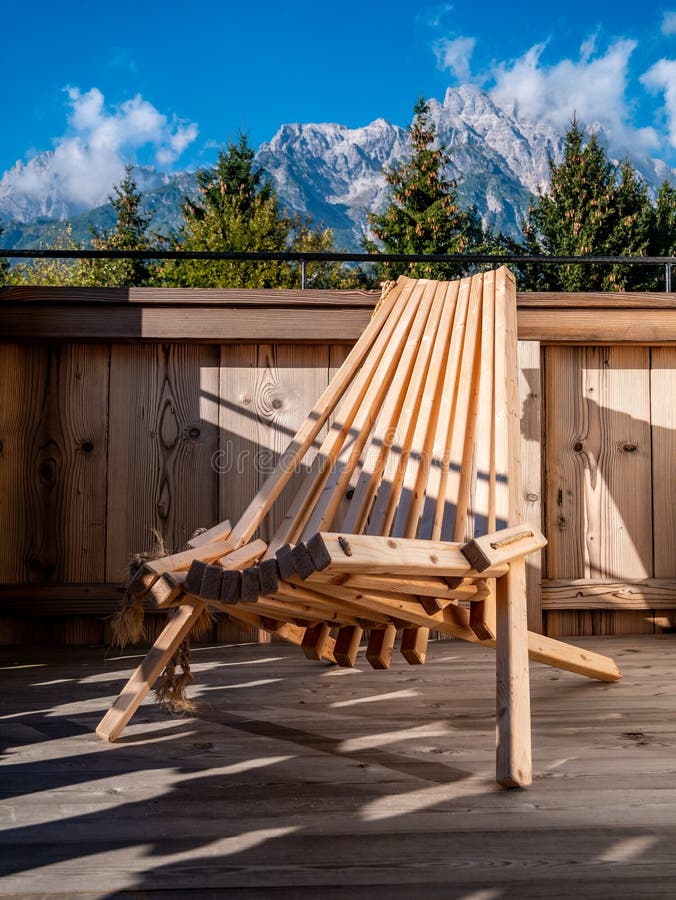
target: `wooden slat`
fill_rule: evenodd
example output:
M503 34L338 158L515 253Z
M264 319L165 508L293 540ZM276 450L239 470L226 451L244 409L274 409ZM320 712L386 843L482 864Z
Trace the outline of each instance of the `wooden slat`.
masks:
M383 628L373 628L370 633L365 656L372 668L377 669L389 669L396 635L396 629L394 625L388 625Z
M233 539L237 543L246 543L255 532L262 520L293 475L296 468L330 416L339 400L347 392L356 390L354 382L360 378L354 374L360 369L368 354L374 361L383 352L390 334L396 324L397 316L389 317L404 289L404 283L400 282L385 298L378 312L369 323L341 368L318 400L271 474L247 508L233 533Z
M353 474L358 465L372 429L381 412L381 407L387 400L394 408L394 416L398 413L427 321L435 292L435 283L431 282L424 287L412 321L407 317L402 318L391 339L391 352L383 357L374 373L367 390L351 422L349 434L344 443L322 490L314 502L312 512L304 526L303 533L307 538L318 531L330 529ZM331 429L340 426L340 412Z
M651 354L650 383L650 412L652 455L653 516L654 554L654 578L676 578L676 348L654 348Z
M336 639L334 654L337 664L342 667L354 668L356 659L363 634L363 629L359 626L345 626L339 629Z
M643 309L639 310L605 309L601 315L598 309L542 309L522 308L519 314L518 335L521 340L532 340L553 345L571 344L596 346L601 344L622 345L644 345L662 346L676 343L676 309Z
M676 578L655 578L630 581L610 581L606 579L587 579L565 580L545 579L542 583L542 608L548 610L586 609L613 610L653 610L657 608L667 610L676 609Z
M420 516L424 505L426 486L432 461L437 424L441 407L441 386L447 366L449 341L456 326L463 328L465 313L469 295L470 279L463 279L459 285L448 291L449 285L441 283L438 288L444 298L439 324L434 337L434 345L425 377L425 383L420 399L412 413L411 423L405 442L394 483L389 493L387 510L383 524L378 526L382 533L398 536L414 537L417 533Z
M497 749L496 780L505 787L521 787L529 785L532 780L529 675L525 564L521 559L511 564L509 573L496 581L496 663L497 685L496 714Z
M414 665L420 665L425 663L429 638L429 628L407 628L402 631L400 646L400 652L409 664Z
M457 544L418 539L394 538L366 535L341 535L323 532L321 536L332 563L325 569L323 574L345 574L430 575L468 577L478 577L479 573L469 565ZM508 571L504 564L498 564L485 568L481 577L497 577Z
M202 344L218 344L235 341L255 343L264 342L326 343L327 336L339 342L357 341L367 325L372 311L370 304L362 308L346 307L307 307L301 313L295 306L281 307L264 306L257 309L230 307L205 307L197 310L191 306L181 307L103 305L91 306L73 304L53 306L39 303L31 305L29 318L24 304L6 305L0 309L0 323L4 338L15 340L26 339L37 341L120 341L171 342L190 341Z
M65 303L93 304L108 303L128 305L179 305L202 306L214 305L223 306L270 306L291 305L301 307L309 306L374 307L380 296L380 291L306 289L302 290L287 289L146 287L113 288L107 287L73 287L7 286L0 288L0 304L11 303L48 303L53 305Z
M408 468L411 446L419 419L418 412L421 404L431 357L436 345L435 340L446 299L444 291L440 289L436 292L428 324L417 354L413 371L410 378L397 424L396 435L393 434L386 475L378 485L375 481L376 472L369 488L370 493L374 493L377 487L377 495L370 510L366 530L371 534L389 534ZM357 524L364 525L363 514ZM355 527L353 531L361 531Z
M542 430L542 396L543 390L541 364L541 350L539 342L519 341L518 347L521 424L521 437L520 450L522 481L522 521L531 523L539 530L543 530L542 489L542 461L543 453ZM540 602L540 588L542 576L542 552L530 554L526 561L527 601L529 631L542 632L542 614Z
M203 611L203 604L180 607L168 623L155 643L97 727L96 732L102 739L112 742L116 740L162 672L177 646L181 643Z
M0 553L0 580L7 582L85 582L105 581L106 480L105 476L108 434L108 346L76 345L24 348L6 343L0 347L0 510L5 538Z
M356 373L347 361L342 371L350 371L353 377L338 408L334 411L334 418L328 433L319 449L309 473L286 513L270 545L270 554L287 542L295 543L301 534L344 443L348 438L354 421L374 379L378 377L389 379L397 366L399 350L405 341L423 292L415 289L415 283L407 283L391 314L384 323L374 343L373 350Z
M371 589L453 600L469 600L476 594L476 588L473 582L461 580L461 584L454 588L449 587L441 578L429 577L395 576L360 573L354 575L340 576L340 584L358 589ZM313 584L322 579L321 574L313 577Z

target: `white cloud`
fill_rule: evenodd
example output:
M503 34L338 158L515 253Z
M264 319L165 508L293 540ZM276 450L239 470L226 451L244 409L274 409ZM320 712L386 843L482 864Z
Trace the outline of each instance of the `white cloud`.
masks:
M170 120L150 103L138 95L112 108L107 106L102 92L96 87L83 93L76 87L66 89L70 108L66 133L55 141L53 153L49 155L42 154L24 165L18 164L2 178L3 183L11 179L12 189L37 197L55 190L67 203L89 207L105 201L113 186L123 178L125 163L134 162L139 151L151 152L158 167L169 167L197 137L198 129L194 123L183 123L175 119Z
M669 11L664 13L661 29L662 35L668 36L676 34L676 12L672 11Z
M654 92L662 92L664 96L664 104L668 125L669 141L672 147L676 148L676 60L660 59L641 78L641 82L650 90Z
M444 39L437 42L434 48L439 68L450 70L457 79L462 82L470 81L471 75L470 61L477 41L471 37L459 37L454 39Z
M565 130L575 115L582 124L591 127L603 126L612 147L649 151L658 145L657 133L651 128L634 128L630 123L630 111L626 96L628 81L628 63L637 43L632 40L618 40L609 46L605 53L597 55L594 37L582 43L579 60L565 59L550 65L543 63L541 58L546 45L540 44L532 47L520 58L511 62L498 64L492 74L495 83L491 93L496 103L524 118L548 122L559 130Z

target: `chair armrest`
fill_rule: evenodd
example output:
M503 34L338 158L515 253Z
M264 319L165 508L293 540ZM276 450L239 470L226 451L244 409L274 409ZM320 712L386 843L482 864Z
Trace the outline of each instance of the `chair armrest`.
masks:
M464 557L477 571L482 572L492 566L506 563L540 549L546 546L547 540L537 529L527 523L517 526L504 529L474 539L463 545L460 549Z

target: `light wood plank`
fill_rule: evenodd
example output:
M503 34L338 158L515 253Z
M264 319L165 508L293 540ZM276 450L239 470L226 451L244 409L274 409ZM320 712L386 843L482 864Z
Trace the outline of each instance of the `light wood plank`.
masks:
M530 703L525 565L522 560L516 560L511 564L509 573L496 581L496 672L497 676L496 731L497 748L496 779L503 787L526 787L532 782Z
M551 610L580 609L637 610L672 609L676 608L676 578L656 578L630 581L611 581L604 579L590 579L564 580L546 579L542 585L542 604L544 609Z
M543 451L542 432L542 394L543 390L541 362L541 348L538 341L519 341L518 347L519 365L519 383L521 418L521 445L520 450L522 478L522 521L532 523L540 532L543 528L542 477ZM542 551L530 554L526 562L528 626L530 631L541 632L543 627L540 595L543 563Z
M96 732L104 740L113 742L118 738L133 715L162 672L164 668L201 614L204 608L202 603L179 608L164 629L151 649L97 727Z
M0 578L6 582L88 582L105 581L106 484L108 372L108 346L70 344L51 347L22 347L4 343L0 348L0 515L6 542L0 554Z

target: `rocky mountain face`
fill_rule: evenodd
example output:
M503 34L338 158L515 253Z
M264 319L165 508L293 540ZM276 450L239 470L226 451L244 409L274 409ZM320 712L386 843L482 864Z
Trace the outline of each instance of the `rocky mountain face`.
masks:
M364 127L353 129L337 124L284 124L273 138L258 149L257 162L271 176L282 202L292 211L310 214L314 221L334 229L337 247L359 250L367 228L367 211L381 209L386 201L387 189L383 169L407 157L408 150L407 131L380 118ZM484 223L514 237L520 236L520 225L533 193L548 183L550 158L560 160L563 138L547 123L525 121L514 112L498 107L485 92L473 85L449 89L443 101L429 100L430 111L441 141L450 149L449 175L457 181L461 202L466 206L475 205ZM74 238L87 240L90 225L105 226L113 218L109 203L93 209L72 201L54 180L45 182L45 191L18 190L17 184L39 184L49 166L49 154L43 154L27 163L18 163L0 179L0 221L6 228L3 243L9 246L29 246L57 220L71 219ZM179 223L181 197L197 192L194 174L163 175L145 167L135 173L147 206L154 214L153 230L165 234ZM665 164L655 160L630 158L649 184L655 187L665 178L675 175Z

